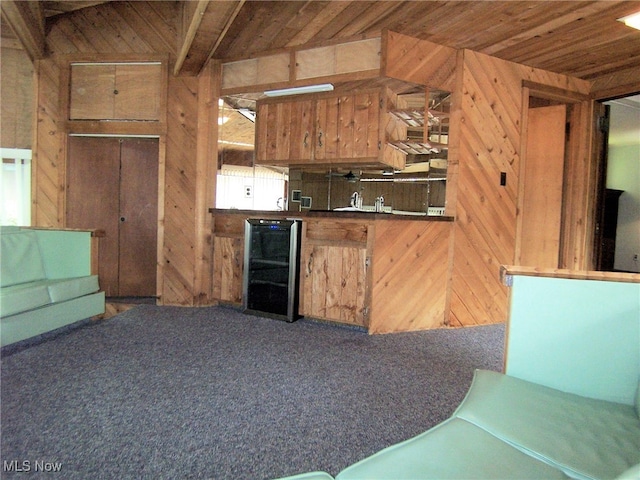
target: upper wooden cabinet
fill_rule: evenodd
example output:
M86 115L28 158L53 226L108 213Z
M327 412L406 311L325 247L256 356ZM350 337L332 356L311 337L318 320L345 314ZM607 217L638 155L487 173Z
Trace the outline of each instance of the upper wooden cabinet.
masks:
M162 75L163 69L161 62L136 62L132 63L75 63L70 66L69 120L110 120L159 121L161 117L161 102L163 87Z
M396 108L397 97L388 87L350 94L324 94L308 95L291 98L264 99L257 103L256 133L256 163L271 165L313 165L358 164L364 166L376 166L385 165L401 169L405 164L405 155L389 143L406 138L406 125L389 112Z
M313 159L315 141L314 139L316 104L315 100L298 98L294 100L272 102L259 102L257 107L256 128L256 163L267 164L310 163Z

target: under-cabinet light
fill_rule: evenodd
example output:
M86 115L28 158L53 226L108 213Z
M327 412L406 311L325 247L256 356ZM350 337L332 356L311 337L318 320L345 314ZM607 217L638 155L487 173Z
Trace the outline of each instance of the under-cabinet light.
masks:
M318 85L314 85L298 87L288 88L276 90L265 91L264 94L269 97L273 97L291 95L332 91L334 88L332 84L320 84Z
M636 29L640 30L640 12L639 12L617 19L622 22L627 26Z

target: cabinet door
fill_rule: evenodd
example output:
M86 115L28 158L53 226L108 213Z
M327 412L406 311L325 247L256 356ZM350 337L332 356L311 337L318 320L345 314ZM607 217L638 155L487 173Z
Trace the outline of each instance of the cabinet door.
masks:
M100 65L96 64L80 64L71 66L69 120L87 120L114 119L115 64Z
M340 137L338 124L340 113L340 97L323 98L317 102L316 125L314 140L315 144L315 160L320 163L328 163L338 158Z
M315 161L321 163L346 162L362 162L371 163L377 161L379 154L380 97L379 92L373 91L352 95L346 95L328 98L320 99L317 105L315 149Z
M257 107L256 130L256 163L278 164L307 163L312 160L314 142L313 121L315 110L315 102L311 100L298 100L273 103L259 103Z
M301 264L302 315L362 326L366 326L366 303L365 299L367 270L366 263L366 248L325 245L310 245L303 248Z
M243 274L244 242L243 238L237 237L219 237L217 235L214 239L214 248L213 263L214 261L213 297L220 301L238 304L242 303L242 282Z
M139 120L156 121L160 120L160 101L162 93L162 67L158 62L148 64L134 64L116 65L116 72L114 106L114 118L124 120Z
M120 64L96 64L75 64L71 66L71 82L69 104L69 120L139 120L156 121L160 119L160 100L162 93L162 67L160 63Z

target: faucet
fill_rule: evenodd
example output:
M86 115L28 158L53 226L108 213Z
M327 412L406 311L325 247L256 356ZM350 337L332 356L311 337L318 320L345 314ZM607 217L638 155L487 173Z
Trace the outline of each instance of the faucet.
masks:
M359 192L356 191L352 194L350 203L352 207L357 208L361 208L362 204L362 200L360 196Z

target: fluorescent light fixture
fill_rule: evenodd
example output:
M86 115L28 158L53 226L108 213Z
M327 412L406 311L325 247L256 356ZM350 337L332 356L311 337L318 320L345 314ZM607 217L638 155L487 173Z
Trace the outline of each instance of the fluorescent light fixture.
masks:
M239 113L253 123L255 123L256 113L248 109L241 108L239 109L238 110L238 114Z
M299 94L314 93L330 91L333 91L334 88L332 84L320 84L318 85L314 85L298 87L288 88L276 90L265 91L264 94L269 97L274 97Z
M622 22L626 25L626 26L640 30L640 12L639 12L617 19Z

